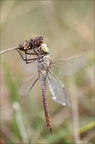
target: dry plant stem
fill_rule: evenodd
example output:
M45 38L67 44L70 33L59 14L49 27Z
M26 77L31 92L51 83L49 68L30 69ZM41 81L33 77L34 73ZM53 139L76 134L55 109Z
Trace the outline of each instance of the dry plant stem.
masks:
M12 48L8 48L10 49L0 51L0 54L7 53L5 52L10 52L10 51L18 49L18 47L14 47Z
M69 86L71 98L72 107L72 111L73 125L74 136L76 144L81 144L81 142L79 132L79 116L78 103L77 95L76 82L75 84L74 79L71 79L71 82L69 78Z

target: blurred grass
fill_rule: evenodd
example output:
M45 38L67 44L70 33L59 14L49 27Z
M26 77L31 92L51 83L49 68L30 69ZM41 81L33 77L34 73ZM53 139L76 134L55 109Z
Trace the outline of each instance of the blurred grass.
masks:
M49 143L60 144L58 143L67 144L94 144L95 140L94 134L95 130L94 116L94 106L95 102L94 93L94 61L95 63L94 51L94 1L87 1L89 0L81 1L32 1L0 0L1 6L1 50L6 49L14 46L18 46L18 44L31 37L34 37L38 35L43 35L45 43L49 44L51 58L56 59L70 57L74 55L83 55L88 58L88 63L84 69L72 76L67 78L61 79L64 83L69 97L71 98L72 108L63 107L53 102L50 98L50 93L47 89L47 95L49 103L49 108L50 114L53 130L53 134L51 135L46 127L43 108L40 86L39 81L35 86L27 97L20 97L18 93L20 84L23 79L23 74L24 70L22 69L20 64L21 60L19 54L14 51L1 56L1 104L0 102L1 110L1 131L0 129L1 137L1 144L8 143L16 144L17 143L28 143L34 144Z

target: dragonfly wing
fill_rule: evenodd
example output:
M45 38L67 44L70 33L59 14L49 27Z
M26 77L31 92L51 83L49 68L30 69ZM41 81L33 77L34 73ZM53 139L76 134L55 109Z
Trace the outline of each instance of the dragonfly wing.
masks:
M29 72L37 72L37 61L32 62L28 64L27 64L23 61L21 61L21 66L23 67L24 71Z
M59 60L54 62L54 63L51 64L51 69L54 70L54 71L59 73L60 74L64 76L70 75L78 71L86 65L86 58L85 58L81 56L76 56L71 58Z
M53 74L48 74L48 80L49 88L51 92L52 96L51 97L54 101L65 106L65 105L70 106L71 105L68 97L67 96L63 83L57 78L52 75Z
M34 85L37 81L38 79L37 75L33 75L25 79L19 90L19 94L22 95L27 95L30 91Z

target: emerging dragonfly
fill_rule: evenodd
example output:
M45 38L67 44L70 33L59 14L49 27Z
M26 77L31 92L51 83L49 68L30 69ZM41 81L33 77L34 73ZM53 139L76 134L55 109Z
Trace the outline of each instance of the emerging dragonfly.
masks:
M48 80L48 83L51 94L51 98L56 102L64 106L70 106L70 102L68 97L67 96L63 83L56 77L52 74L52 70L54 70L58 71L59 74L63 75L63 76L72 74L72 73L76 72L82 68L85 64L86 63L85 58L84 58L81 56L76 56L71 58L54 61L52 61L49 55L49 49L46 44L41 44L41 45L37 51L37 54L35 58L34 57L34 61L37 61L37 65L36 74L31 76L32 77L28 77L22 85L20 89L20 94L23 95L27 95L27 94L33 87L38 80L39 79L41 85L43 101L45 116L47 127L49 127L50 132L52 133L52 128L50 119L49 115L48 104L46 94L46 80ZM32 65L31 67L29 63L29 65L31 68L32 70Z

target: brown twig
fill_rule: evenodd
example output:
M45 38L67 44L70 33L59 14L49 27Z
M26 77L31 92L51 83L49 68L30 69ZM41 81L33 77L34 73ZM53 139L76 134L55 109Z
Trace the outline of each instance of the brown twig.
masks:
M0 51L0 54L7 53L5 52L10 52L10 51L18 49L18 47L14 47L12 48L8 48L10 49Z

